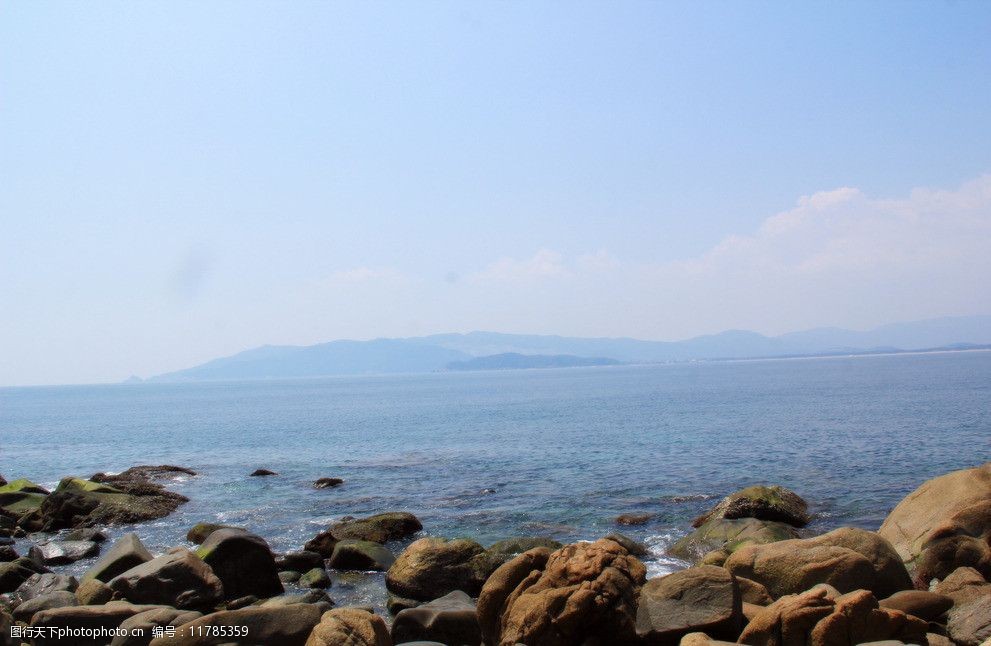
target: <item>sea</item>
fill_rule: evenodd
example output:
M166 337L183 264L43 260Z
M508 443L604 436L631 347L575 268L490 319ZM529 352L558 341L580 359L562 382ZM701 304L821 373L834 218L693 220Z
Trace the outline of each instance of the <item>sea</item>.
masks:
M186 531L198 521L212 521L246 527L267 539L275 551L298 550L311 537L341 517L407 510L422 519L423 535L473 538L484 545L517 536L545 536L564 542L595 539L617 530L649 546L648 576L662 575L687 565L665 553L669 544L690 531L690 521L730 492L755 483L781 484L807 499L814 519L807 532L816 533L846 525L876 529L893 506L927 478L991 460L991 351L528 370L335 377L315 379L211 383L149 383L0 389L0 473L9 480L23 476L52 488L64 476L120 471L138 464L176 464L198 473L166 483L191 500L170 517L133 527L110 528L112 537L133 529L153 552L184 544ZM329 595L339 604L385 605L384 576L380 573L334 573ZM644 526L618 527L617 514L653 513ZM311 483L322 476L345 479L338 488L316 490ZM249 477L259 467L278 472L275 477ZM69 566L68 571L83 572L92 561ZM405 544L389 545L397 554Z

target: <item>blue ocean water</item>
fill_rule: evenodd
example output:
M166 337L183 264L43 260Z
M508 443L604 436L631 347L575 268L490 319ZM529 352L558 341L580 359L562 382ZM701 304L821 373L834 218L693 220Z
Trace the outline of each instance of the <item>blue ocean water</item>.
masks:
M812 532L847 524L876 529L890 508L927 477L991 460L991 352L933 354L361 377L261 382L84 386L0 389L0 474L54 485L62 476L121 470L136 464L180 464L199 472L170 486L192 500L171 517L136 528L149 547L160 550L183 542L186 530L197 521L218 521L247 527L267 538L276 550L296 549L335 518L394 510L411 511L422 519L426 535L473 537L484 544L515 536L550 536L562 541L597 538L615 529L616 514L651 511L654 521L622 531L651 545L654 554L647 564L653 574L669 571L681 564L663 555L665 546L688 531L690 520L721 496L752 483L776 483L790 487L808 499L816 516ZM384 604L380 575L338 575L330 594L339 601ZM342 477L347 483L335 489L313 490L310 482L322 476ZM279 472L278 478L252 478L247 475L260 466Z

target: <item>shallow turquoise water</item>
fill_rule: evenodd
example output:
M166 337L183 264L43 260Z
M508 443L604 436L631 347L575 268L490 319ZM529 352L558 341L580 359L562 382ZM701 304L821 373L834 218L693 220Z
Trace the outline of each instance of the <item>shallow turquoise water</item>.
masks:
M623 512L655 512L652 523L623 531L654 546L657 557L648 564L654 573L679 565L661 556L665 544L687 531L689 520L729 491L757 482L782 483L808 498L817 517L812 530L848 524L875 529L889 509L926 477L991 460L991 352L965 353L392 376L244 383L156 384L0 389L0 474L53 484L62 476L121 470L135 464L181 463L201 474L173 484L192 500L176 514L138 530L158 550L183 541L186 528L203 519L245 525L269 539L277 550L295 549L333 518L403 509L418 514L430 535L473 537L484 543L519 535L549 535L563 541L595 538L616 529L612 518ZM377 576L337 582L331 596L380 602ZM347 484L332 490L313 491L309 483L321 476L343 477ZM278 478L250 478L246 475L259 466L280 472Z

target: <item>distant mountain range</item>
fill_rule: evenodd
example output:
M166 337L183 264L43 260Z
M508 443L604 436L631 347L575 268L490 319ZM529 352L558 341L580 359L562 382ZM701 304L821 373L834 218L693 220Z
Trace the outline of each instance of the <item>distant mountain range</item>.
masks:
M991 344L991 316L953 317L887 325L863 332L836 328L820 328L770 337L748 331L733 330L674 342L646 341L627 338L586 338L482 332L364 341L335 341L309 346L264 346L179 371L153 377L151 381L184 381L262 379L358 374L429 372L442 370L491 369L514 367L566 367L570 365L603 365L589 362L642 363L775 357L954 348Z

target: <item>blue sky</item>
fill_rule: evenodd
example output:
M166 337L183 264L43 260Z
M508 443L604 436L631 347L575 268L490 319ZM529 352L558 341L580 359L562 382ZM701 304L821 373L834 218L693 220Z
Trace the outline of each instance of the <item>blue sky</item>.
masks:
M499 331L674 339L736 327L774 334L821 324L864 328L889 321L988 312L991 265L991 4L983 2L737 3L317 3L302 2L8 3L0 14L0 384L89 382L160 373L256 345L490 329Z

